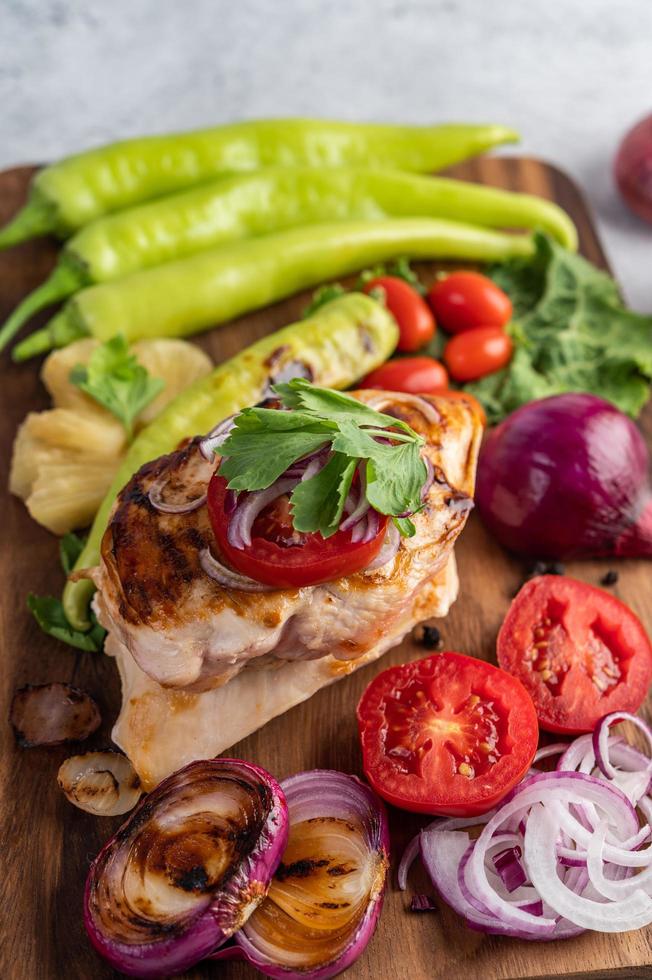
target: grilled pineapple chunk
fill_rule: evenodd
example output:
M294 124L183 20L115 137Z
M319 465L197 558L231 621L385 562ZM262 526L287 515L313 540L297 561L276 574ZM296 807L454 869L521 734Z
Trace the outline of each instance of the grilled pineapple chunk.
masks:
M138 422L141 426L152 421L169 402L193 383L208 374L213 366L211 360L201 349L182 340L155 339L140 341L133 345L132 349L138 360L154 378L162 378L165 382L165 387L159 395L145 407L138 417Z
M24 500L31 515L41 525L58 534L87 526L92 520L112 480L127 447L126 433L121 423L108 411L70 382L70 373L77 364L86 364L99 342L85 338L53 353L44 362L41 378L52 398L55 408L37 413L30 413L19 428L14 444L9 483L10 491ZM162 378L166 387L138 416L135 427L142 428L178 394L213 368L210 359L197 347L179 340L154 340L139 342L133 349L138 359L153 377Z

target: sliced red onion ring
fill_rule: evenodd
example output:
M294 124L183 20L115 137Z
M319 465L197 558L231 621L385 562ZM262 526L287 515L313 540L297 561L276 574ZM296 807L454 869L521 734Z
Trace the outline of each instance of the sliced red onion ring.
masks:
M541 749L536 761L562 752L557 771L532 775L516 788L490 817L468 821L486 824L475 842L465 833L455 833L447 821L437 821L421 833L421 854L433 883L443 898L458 911L472 928L530 939L567 938L589 928L613 933L652 924L652 799L644 794L637 803L647 822L640 826L636 810L616 782L626 776L646 774L650 760L619 738L608 735L609 723L632 719L618 714L597 725L594 740L602 739L603 768L611 767L613 777L597 769L591 736L582 736L567 747L559 744ZM410 845L400 866L400 884L403 888L415 849Z
M227 533L228 541L234 548L243 549L252 545L251 531L256 519L267 506L285 494L290 492L297 486L297 478L281 478L265 490L255 491L241 495L232 514Z
M49 684L34 686L28 685L16 691L11 702L10 720L19 744L24 748L59 745L67 742L84 740L100 726L101 718L97 704L87 693L66 683L54 682Z
M203 506L207 498L207 492L202 493L193 499L176 502L167 501L163 499L162 493L167 483L167 480L158 480L150 488L148 495L149 501L153 508L162 513L173 514L180 514L189 513Z
M206 460L210 461L214 460L217 449L225 442L234 426L236 416L235 414L228 417L222 421L209 432L201 441L199 445L200 451Z
M424 502L434 482L435 472L433 464L427 455L422 454L422 458L426 468L426 479L421 492L421 500Z
M139 778L128 758L122 754L111 750L100 752L92 752L68 758L60 767L57 777L59 787L70 802L81 809L98 816L112 816L121 815L133 809L143 792Z
M420 852L422 835L434 831L444 831L455 830L478 825L485 822L493 815L494 811L490 811L480 817L466 818L454 818L436 819L412 839L407 846L400 862L397 874L397 883L400 890L404 890L407 886L407 877L410 869Z
M494 854L492 859L494 866L507 890L510 894L527 882L527 876L524 870L521 862L522 852L519 845L513 845Z
M290 812L290 836L287 848L266 899L253 914L235 938L250 963L266 975L287 980L327 980L348 967L364 950L374 931L382 906L388 862L389 842L387 819L383 805L370 788L354 777L327 769L297 774L282 783Z
M378 554L366 568L366 572L372 571L385 566L395 557L398 552L401 541L401 536L393 521L389 521L382 546Z
M202 458L199 463L195 454L191 452L180 465L165 469L149 488L148 499L153 508L159 512L173 515L189 513L198 509L206 502L208 485L218 459L214 456L207 461ZM190 482L186 478L183 466L190 467ZM194 485L194 496L189 497L189 490L188 481Z
M525 837L525 859L531 881L545 902L577 926L604 932L621 932L643 927L652 922L652 899L641 889L619 900L606 902L579 895L561 881L557 872L555 849L550 847L550 841L555 839L558 827L554 815L548 807L540 805L533 808L529 816Z
M552 757L556 755L560 755L567 751L568 747L568 743L555 743L540 748L536 751L532 764L533 766L544 759Z
M84 900L84 921L93 946L119 971L138 977L157 977L177 974L206 956L238 930L263 899L287 843L288 817L284 796L277 782L263 769L240 760L217 759L192 763L162 782L139 805L90 866Z
M236 589L246 592L259 593L275 591L274 587L258 582L227 567L217 560L208 548L201 550L199 557L199 562L204 572L216 582L226 588Z
M645 736L651 753L652 753L652 729L640 718L627 712L614 712L605 716L598 724L593 732L592 741L593 749L598 767L605 776L617 783L634 803L647 793L652 779L652 759L645 759L644 767L632 773L625 773L621 770L616 769L610 760L610 744L609 729L611 725L625 721L637 727Z
M421 413L426 420L433 426L439 426L441 423L441 415L437 409L422 396L396 392L390 392L364 399L365 403L376 410L381 411L383 406L392 403L405 404Z
M410 905L410 911L415 912L423 912L438 911L438 907L436 902L433 897L426 895L416 895L412 897Z

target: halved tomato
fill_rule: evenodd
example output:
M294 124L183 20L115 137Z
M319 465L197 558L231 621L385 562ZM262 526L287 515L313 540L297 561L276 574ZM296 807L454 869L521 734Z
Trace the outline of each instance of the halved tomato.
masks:
M259 582L281 588L298 588L322 583L346 576L367 567L380 551L388 524L388 518L378 514L378 531L368 542L353 542L351 530L339 531L327 539L318 533L303 534L294 531L287 496L281 496L262 511L253 524L251 545L242 549L234 546L228 539L228 527L234 511L227 504L227 480L215 473L209 484L207 504L210 520L220 551L229 564L237 571Z
M364 770L371 785L386 801L410 811L463 816L480 815L495 806L526 773L537 749L538 727L534 703L521 683L501 669L460 653L446 652L383 671L369 684L360 701L357 714L363 753Z
M652 646L641 623L632 611L615 597L591 585L563 576L538 576L525 584L513 601L499 633L497 651L499 664L523 683L533 698L541 726L553 732L573 734L592 731L597 721L608 713L615 711L635 712L644 700L652 679Z

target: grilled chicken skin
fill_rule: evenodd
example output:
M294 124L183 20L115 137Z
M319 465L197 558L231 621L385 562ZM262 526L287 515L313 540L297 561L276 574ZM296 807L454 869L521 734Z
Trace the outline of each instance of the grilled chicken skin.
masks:
M402 540L397 556L378 570L357 573L326 584L293 590L247 593L221 586L202 570L199 554L207 547L218 552L205 505L183 514L162 513L151 505L149 496L164 484L167 491L191 500L202 495L215 464L204 461L196 439L173 454L151 462L139 470L118 497L102 545L102 561L92 576L99 590L97 606L100 621L133 658L143 672L164 687L203 691L222 685L254 661L269 654L281 661L308 660L329 656L344 661L360 659L394 629L418 603L419 593L446 563L472 504L476 459L482 430L478 415L470 402L363 390L356 397L408 423L427 440L423 451L434 466L435 478L422 511L414 517L416 536Z

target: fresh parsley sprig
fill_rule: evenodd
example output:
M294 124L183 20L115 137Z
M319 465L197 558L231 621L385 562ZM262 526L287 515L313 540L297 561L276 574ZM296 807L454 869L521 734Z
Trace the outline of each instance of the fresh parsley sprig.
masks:
M236 417L234 428L220 449L222 460L219 471L233 490L257 491L269 487L293 464L318 451L328 451L328 460L316 475L298 484L289 498L295 530L307 533L319 531L326 539L338 530L345 505L357 468L364 472L367 500L379 513L392 517L403 536L414 535L414 524L403 514L416 512L422 508L421 494L428 472L419 452L425 441L403 421L377 411L349 395L315 386L304 379L295 379L289 383L276 385L273 390L286 410L247 408Z
M130 352L126 339L122 335L118 335L95 349L86 365L75 365L70 374L70 381L108 410L121 421L130 440L133 436L134 422L139 413L158 395L165 385L163 380L151 377L144 366L138 363L136 356Z
M95 614L91 612L92 629L85 633L74 629L67 620L61 600L51 596L40 596L30 593L27 598L27 605L42 630L47 634L77 649L93 652L102 651L106 631L98 624ZM84 546L84 541L72 532L61 537L59 548L61 564L66 575L71 572Z

